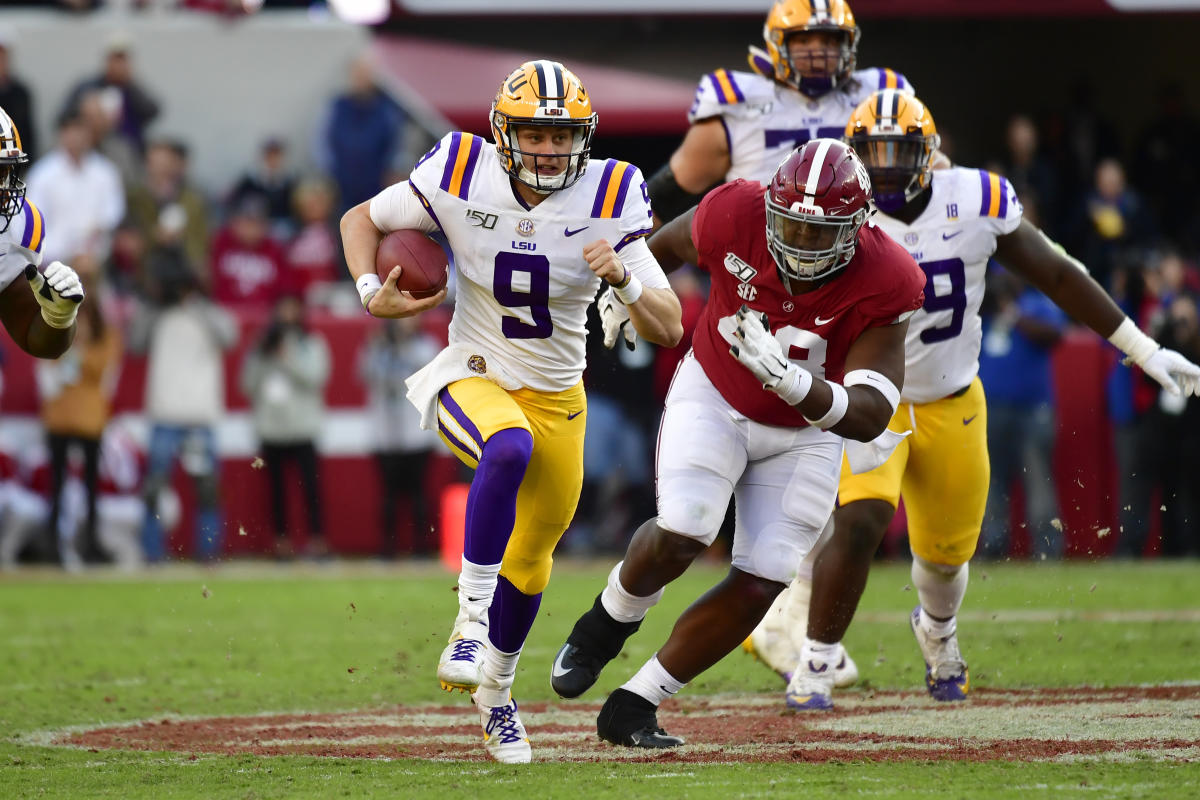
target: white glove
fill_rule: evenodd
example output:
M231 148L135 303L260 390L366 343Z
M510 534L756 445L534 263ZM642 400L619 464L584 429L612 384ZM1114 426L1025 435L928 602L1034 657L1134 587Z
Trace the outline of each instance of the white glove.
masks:
M597 301L597 308L601 320L604 337L603 343L605 348L612 349L615 345L619 335L623 334L628 350L634 350L638 336L636 330L631 322L628 307L616 297L614 289L610 285Z
M41 309L41 314L46 324L53 328L62 329L68 328L74 323L79 306L84 298L84 291L78 275L71 267L59 261L54 261L41 270L31 264L26 265L25 276Z
M718 323L718 330L730 345L730 354L755 375L765 388L776 393L790 405L795 405L802 401L811 388L813 381L811 373L788 360L784 355L780 343L769 331L769 323L765 313L755 313L744 304L736 314L720 319Z
M1186 397L1200 394L1200 367L1190 361L1174 350L1160 347L1151 354L1139 365L1143 371L1166 389L1169 393Z

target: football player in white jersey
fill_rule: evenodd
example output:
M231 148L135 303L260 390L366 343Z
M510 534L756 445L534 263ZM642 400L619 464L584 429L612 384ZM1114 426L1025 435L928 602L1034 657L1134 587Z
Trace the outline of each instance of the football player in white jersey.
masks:
M30 159L22 147L20 135L11 117L0 107L0 321L19 347L35 357L53 359L61 355L69 348L74 337L76 315L84 294L79 278L71 267L56 260L42 269L42 251L46 233L46 224L41 212L25 196L25 185L18 172Z
M442 233L452 250L458 288L447 349L409 380L409 397L423 413L422 427L436 428L453 452L476 471L467 500L465 542L458 592L459 612L437 670L442 688L469 691L480 713L486 749L496 761L529 762L530 746L510 691L518 659L550 575L553 550L572 518L581 490L586 404L581 377L585 366L586 311L604 280L628 308L637 332L651 341L673 347L682 336L681 307L644 239L651 229L651 214L642 175L634 165L612 159L588 161L597 119L580 79L555 61L539 60L524 63L503 80L490 114L494 144L468 133L449 133L418 162L409 178L349 211L341 222L347 261L368 312L381 317L410 316L435 306L445 294L418 300L396 289L399 266L381 283L375 272L375 253L382 235L402 228Z
M804 610L789 615L790 600L781 604L801 651L786 693L788 706L799 709L832 708L833 683L827 667L840 651L839 644L855 612L872 560L902 495L905 502L913 560L912 578L919 600L909 619L926 665L926 688L937 701L962 701L969 691L969 674L956 637L956 617L968 584L968 562L975 550L984 513L989 480L984 390L977 376L981 337L980 307L989 258L1037 286L1064 311L1109 340L1169 392L1191 396L1200 388L1200 368L1174 351L1163 348L1137 328L1079 263L1022 216L1022 207L1009 182L997 174L969 168L930 169L939 138L930 111L912 94L888 89L871 95L854 111L844 135L867 165L879 210L875 223L910 252L926 273L925 304L911 319L906 341L905 376L900 405L888 428L905 437L883 466L857 475L844 462L833 533L816 560L810 607L803 597L795 606Z
M872 68L856 69L857 49L861 33L846 0L777 0L769 12L764 25L765 51L752 46L748 59L752 72L719 69L701 78L689 116L691 127L670 161L648 181L651 200L657 219L665 223L697 204L705 192L715 184L742 178L767 184L781 161L793 150L809 140L822 137L840 138L852 110L871 92L886 88L913 89L904 76L890 69Z

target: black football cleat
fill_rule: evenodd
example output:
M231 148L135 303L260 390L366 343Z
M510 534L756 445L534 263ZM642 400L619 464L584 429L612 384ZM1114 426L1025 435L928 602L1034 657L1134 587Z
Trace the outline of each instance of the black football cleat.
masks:
M655 706L649 701L634 693L624 689L617 689L608 698L597 717L597 731L600 738L615 745L648 749L665 749L683 745L685 739L667 734L658 724Z
M612 618L604 608L598 595L592 606L576 623L566 642L559 650L552 666L551 683L553 689L562 698L576 698L593 686L605 665L619 654L626 640L640 627L641 621L622 623Z

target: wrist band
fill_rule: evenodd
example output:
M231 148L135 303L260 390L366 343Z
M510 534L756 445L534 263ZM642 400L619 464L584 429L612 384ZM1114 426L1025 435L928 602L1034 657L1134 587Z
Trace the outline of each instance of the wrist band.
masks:
M788 369L780 383L774 390L778 396L790 405L797 405L804 400L810 391L814 380L812 374L806 369L796 367Z
M613 291L617 298L624 304L628 306L636 302L640 297L643 291L643 285L637 277L626 269L626 276L624 280L621 284L613 285Z
M382 287L382 283L377 274L370 272L357 277L355 284L357 289L364 309L368 307L370 300Z
M50 327L57 329L69 329L76 319L79 303L72 303L70 311L64 314L60 313L52 313L46 307L41 307L41 315L45 323Z
M813 426L825 430L833 428L843 419L848 407L848 395L844 387L838 383L829 382L828 385L832 391L832 401L830 409L819 419L804 418Z
M1140 366L1155 352L1161 347L1158 343L1139 329L1129 317L1126 317L1114 332L1107 340L1118 348L1136 364Z
M623 289L629 284L633 276L631 272L622 263L623 271L623 279L617 283L611 285L616 289Z

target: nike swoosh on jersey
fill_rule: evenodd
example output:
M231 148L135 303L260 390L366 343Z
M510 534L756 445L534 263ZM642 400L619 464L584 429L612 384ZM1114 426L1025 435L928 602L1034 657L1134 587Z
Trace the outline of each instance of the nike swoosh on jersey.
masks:
M942 236L943 240L948 240L953 238L963 233L964 231L960 230L953 233L948 234L943 232Z
M963 422L964 426L969 424L979 415L973 415L970 417L964 417Z
M562 666L562 660L565 654L567 648L563 647L560 651L552 667L552 673L553 677L561 677L568 674L570 671Z
M589 228L591 226L584 226L574 230L572 230L568 227L564 229L564 234L567 238L575 235Z
M815 322L818 326L827 324L831 322L835 319L837 315L833 315L828 318L823 319L819 316L815 316Z
M571 420L578 416L578 415L582 413L582 410L580 410L572 413L568 413L567 420Z

